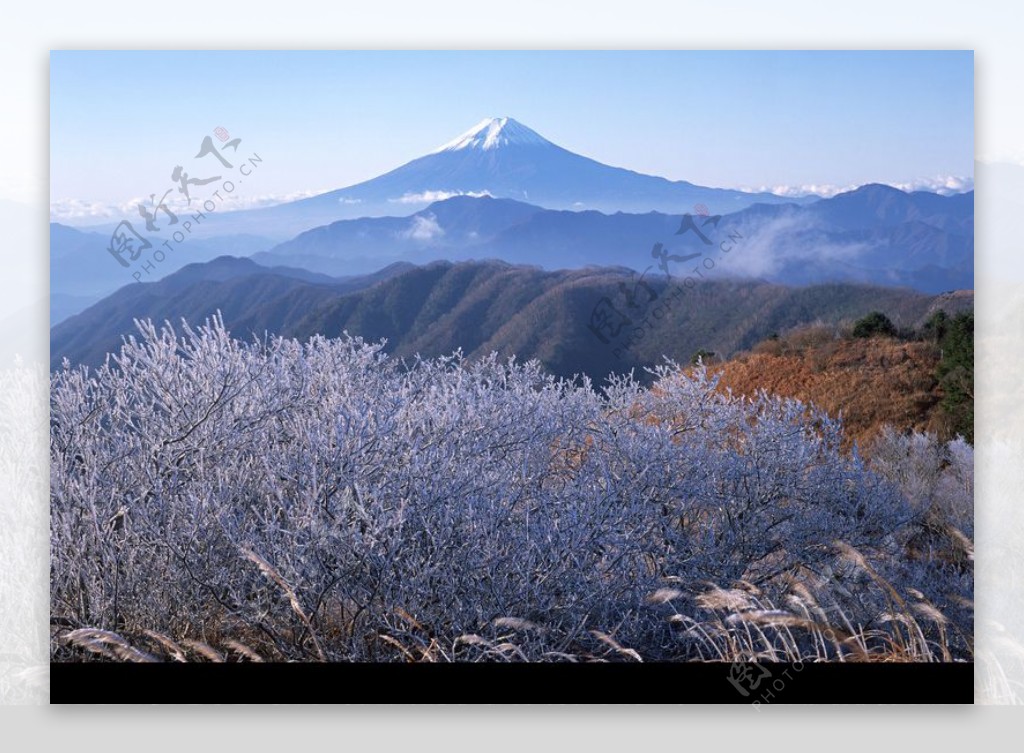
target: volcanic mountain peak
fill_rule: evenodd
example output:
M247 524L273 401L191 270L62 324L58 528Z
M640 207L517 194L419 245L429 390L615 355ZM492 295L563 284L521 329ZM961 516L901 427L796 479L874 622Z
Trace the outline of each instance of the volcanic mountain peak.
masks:
M512 145L550 145L550 142L528 127L509 117L485 119L469 130L437 149L433 153L457 151L466 149L489 150Z

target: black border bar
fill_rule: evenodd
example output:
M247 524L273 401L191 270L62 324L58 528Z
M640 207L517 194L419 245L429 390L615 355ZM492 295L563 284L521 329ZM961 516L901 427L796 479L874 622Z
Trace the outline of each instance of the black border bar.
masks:
M283 704L366 703L443 704L449 703L526 704L665 704L720 703L745 704L762 709L773 704L972 704L974 693L973 663L681 663L448 663L444 664L358 663L127 663L81 662L50 664L50 699L53 704L119 703L160 704Z

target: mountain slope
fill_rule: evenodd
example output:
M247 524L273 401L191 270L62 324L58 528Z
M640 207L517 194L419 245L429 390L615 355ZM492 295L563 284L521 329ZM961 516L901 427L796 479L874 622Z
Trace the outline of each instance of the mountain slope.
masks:
M800 203L812 201L815 197L796 199L729 189L702 187L680 179L675 181L604 164L554 144L512 118L489 118L445 145L375 178L319 195L267 208L214 214L204 223L218 234L254 233L284 240L309 229L345 219L399 215L418 211L437 200L459 195L485 195L518 200L553 209L594 209L606 212L683 212L699 202L729 213L757 203Z
M444 355L460 348L470 358L494 352L522 360L537 358L552 372L566 377L583 372L597 379L660 362L665 355L686 363L699 348L727 354L750 347L771 334L808 321L839 322L879 308L901 325L919 322L936 298L906 290L855 285L832 285L789 288L756 281L714 281L683 290L652 279L650 290L666 308L659 319L619 303L624 290L632 289L636 277L626 270L604 268L552 271L497 262L434 263L412 269L392 268L375 277L327 284L286 277L268 270L251 274L246 260L234 260L243 274L225 279L202 279L180 288L176 282L132 285L51 330L51 362L55 367L65 355L74 363L99 364L106 352L118 348L122 335L133 334L132 317L199 322L219 310L237 338L268 332L305 339L317 333L334 337L345 331L372 340L387 339L387 351L403 357ZM591 328L603 300L614 301L648 331L632 345L623 337L602 342Z
M57 305L51 308L52 324L81 311L90 303L133 281L132 273L140 270L143 260L139 260L131 269L123 268L107 251L111 238L110 234L80 230L57 223L50 223L50 284L51 296L58 297ZM166 276L191 263L206 262L223 255L247 255L274 245L268 239L250 234L214 237L197 235L174 247L156 267L156 276Z
M973 287L973 194L945 197L872 185L808 205L756 205L723 217L706 232L722 239L737 231L743 239L727 262L717 267L717 275L762 278L787 285L847 281L914 287L929 292ZM549 269L615 265L643 270L655 264L650 251L660 241L676 255L702 255L711 250L694 232L678 235L684 216L653 212L638 214L550 210L510 200L461 196L437 202L409 217L368 218L342 221L307 232L254 258L262 263L299 265L331 274L366 272L396 259L421 263L442 259L457 260L499 258L512 263L539 265Z
M933 432L945 442L957 434L948 414L942 409L943 391L937 372L942 354L939 344L930 339L903 340L891 337L857 338L835 333L832 327L804 327L782 337L768 340L724 362L712 360L708 368L721 378L720 389L732 391L736 395L755 397L759 390L813 404L833 416L843 416L844 443L849 446L856 442L864 449L887 425L902 431ZM947 308L947 313L953 314L959 301Z
M673 181L603 164L595 160L578 155L552 143L511 118L493 118L484 121L449 144L372 180L302 201L310 207L327 202L354 201L370 204L406 200L432 192L459 193L488 193L493 196L516 199L555 209L595 209L605 211L671 211L700 202L731 212L757 202L783 202L790 201L768 193L753 194L733 190L701 187L685 181Z
M122 336L136 334L134 320L150 318L159 323L168 321L177 326L183 318L197 324L221 310L228 321L246 321L249 333L278 332L285 324L301 316L319 300L332 298L371 285L406 271L408 266L399 264L383 269L372 275L338 279L285 267L266 268L244 258L222 257L208 263L190 265L155 283L136 283L126 286L83 311L51 327L50 343L51 365L56 367L66 355L75 363L100 364L107 353L118 350Z

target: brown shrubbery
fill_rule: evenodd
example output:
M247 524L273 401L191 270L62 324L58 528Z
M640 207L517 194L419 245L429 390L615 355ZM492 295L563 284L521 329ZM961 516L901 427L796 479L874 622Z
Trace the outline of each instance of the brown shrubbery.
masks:
M869 442L887 426L916 431L933 432L943 439L951 439L941 406L942 394L936 374L940 356L939 349L933 343L885 337L851 338L848 329L816 325L797 329L781 337L766 340L752 350L725 363L712 365L712 371L721 377L720 386L739 395L752 395L762 389L777 395L791 397L812 404L833 416L842 417L844 429L844 447Z

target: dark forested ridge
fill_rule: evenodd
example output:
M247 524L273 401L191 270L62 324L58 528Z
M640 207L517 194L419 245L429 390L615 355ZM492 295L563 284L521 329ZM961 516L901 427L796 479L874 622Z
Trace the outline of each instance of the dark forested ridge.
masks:
M684 289L680 281L648 277L638 286L636 274L618 267L552 271L497 262L439 262L417 267L400 263L368 276L333 279L296 270L264 268L247 259L222 258L204 265L191 265L157 283L131 285L51 329L51 364L55 369L66 356L72 363L97 365L135 331L134 318L198 324L220 311L229 330L240 339L267 333L302 339L318 334L334 337L346 331L372 341L387 339L387 351L399 357L447 355L458 349L471 358L489 354L539 360L547 370L561 377L584 373L599 381L609 374L661 363L664 356L685 362L701 348L724 356L749 348L773 334L807 322L835 323L855 319L872 310L882 310L900 326L919 326L941 300L952 311L949 298L900 289L851 284L788 287L755 280L717 280ZM630 321L618 328L602 327L601 310L607 306ZM968 292L956 298L959 308L970 307L972 296Z

